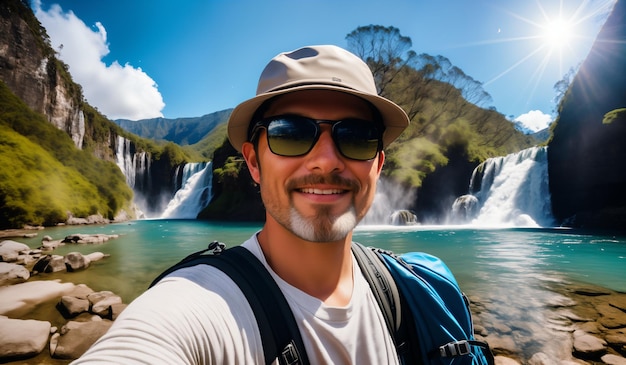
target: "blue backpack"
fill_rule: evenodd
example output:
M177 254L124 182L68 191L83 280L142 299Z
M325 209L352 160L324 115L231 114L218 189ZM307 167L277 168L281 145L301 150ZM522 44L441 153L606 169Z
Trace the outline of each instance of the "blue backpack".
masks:
M436 257L423 253L416 252L399 255L381 249L369 248L353 242L352 250L361 269L372 290L385 318L386 324L392 336L401 364L448 365L494 365L494 358L486 342L475 341L468 299L461 291L453 275L445 264ZM224 244L215 241L205 250L194 253L168 269L156 278L150 286L154 285L164 277L181 268L203 264L215 266L226 273L240 287L255 314L263 345L266 365L278 359L280 364L310 364L294 317L281 291L261 262L248 250L240 246L224 249ZM211 250L214 254L203 254Z

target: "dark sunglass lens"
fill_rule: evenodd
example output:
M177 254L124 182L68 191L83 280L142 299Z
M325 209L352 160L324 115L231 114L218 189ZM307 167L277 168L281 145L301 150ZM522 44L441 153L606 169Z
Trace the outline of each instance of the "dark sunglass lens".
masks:
M267 128L268 143L271 151L275 154L283 156L300 156L309 152L315 141L317 133L317 127L314 121L304 118L281 117L270 122Z
M358 160L369 160L373 158L377 155L379 149L381 136L381 130L374 123L366 121L349 119L337 123L334 127L333 134L338 148L343 155L348 158Z

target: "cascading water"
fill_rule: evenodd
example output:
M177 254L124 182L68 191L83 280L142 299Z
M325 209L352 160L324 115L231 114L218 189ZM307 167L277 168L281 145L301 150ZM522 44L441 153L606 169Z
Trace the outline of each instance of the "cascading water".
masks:
M185 163L184 167L178 166L173 179L174 185L171 190L164 194L158 187L154 192L152 179L150 175L151 165L151 156L145 151L136 151L133 142L121 136L117 136L116 163L125 176L127 185L133 189L136 214L137 218L156 217L182 219L195 219L197 215L209 202L212 196L211 192L212 178L212 163ZM171 199L171 191L176 192ZM154 198L156 194L161 197Z
M184 166L182 174L182 187L178 188L174 197L169 203L161 215L161 218L188 219L195 219L200 211L208 205L212 196L211 192L213 171L211 162L204 162L200 163L189 163Z
M126 179L126 183L134 190L138 189L142 191L149 187L151 179L149 175L150 169L150 155L143 151L135 152L131 141L118 135L117 139L116 158L116 162L118 166L122 171Z
M125 176L127 185L134 189L135 181L135 174L136 170L135 163L135 157L134 153L131 153L131 141L121 136L117 136L116 161L117 164Z
M127 185L133 190L134 194L135 212L137 217L144 217L145 213L148 209L143 198L143 192L150 190L152 181L150 174L150 165L151 159L149 154L144 151L136 152L131 141L121 136L117 136L116 156L116 163L124 175Z
M547 147L533 147L507 156L488 159L475 169L470 184L470 194L458 198L453 207L453 214L450 223L471 223L478 226L501 226L548 227L554 225L554 219L552 215L548 180L547 157Z

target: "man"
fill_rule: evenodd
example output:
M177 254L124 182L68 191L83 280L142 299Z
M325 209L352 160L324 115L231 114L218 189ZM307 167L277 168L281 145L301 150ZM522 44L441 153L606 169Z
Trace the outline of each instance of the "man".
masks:
M260 78L256 96L234 108L228 123L228 136L233 146L243 154L253 179L260 185L261 196L267 212L265 227L243 244L263 263L283 292L296 319L311 364L396 364L398 360L394 345L378 305L351 252L352 232L371 206L384 160L383 149L397 137L409 123L406 113L393 102L378 96L372 74L367 65L355 55L335 46L311 46L278 55L267 65ZM109 363L224 364L263 363L263 349L254 314L241 291L223 272L206 264L177 270L138 298L121 314L112 327L76 364L103 362Z

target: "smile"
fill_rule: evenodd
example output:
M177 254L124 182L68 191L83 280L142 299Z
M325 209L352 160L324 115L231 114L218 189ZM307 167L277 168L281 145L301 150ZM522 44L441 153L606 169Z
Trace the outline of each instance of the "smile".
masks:
M326 189L306 188L302 188L304 189L300 189L300 192L308 194L327 195L337 194L341 194L345 192L345 190L337 189Z

